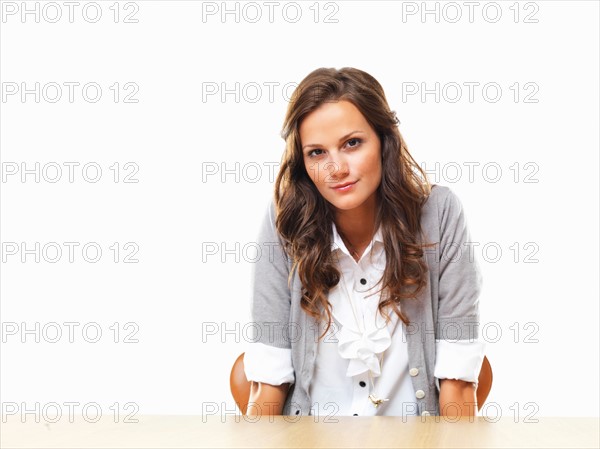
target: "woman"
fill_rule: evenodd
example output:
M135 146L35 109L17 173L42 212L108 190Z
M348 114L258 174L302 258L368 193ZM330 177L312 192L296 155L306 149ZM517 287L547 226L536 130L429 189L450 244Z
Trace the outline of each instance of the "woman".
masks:
M308 75L293 92L282 131L286 149L275 185L274 201L269 207L258 238L265 250L253 268L254 280L252 310L256 334L245 355L245 374L252 383L248 414L321 415L476 415L475 383L482 364L484 345L478 339L478 300L482 280L476 260L465 250L470 238L460 200L449 188L428 184L426 176L409 153L399 130L395 112L390 110L382 87L371 75L353 68L333 69L319 68Z

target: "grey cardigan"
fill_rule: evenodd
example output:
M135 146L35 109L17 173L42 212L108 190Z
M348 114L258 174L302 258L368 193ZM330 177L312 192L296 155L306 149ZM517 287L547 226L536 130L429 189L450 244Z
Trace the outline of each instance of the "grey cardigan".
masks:
M421 221L425 241L438 243L424 250L429 273L428 283L416 299L404 300L400 306L410 322L408 326L401 322L407 341L410 370L419 374L411 377L419 414L439 415L439 393L436 380L433 375L435 363L435 339L453 340L478 339L479 318L478 303L482 280L477 260L471 250L469 230L461 202L451 189L444 186L434 185L430 195L423 207ZM295 381L288 394L283 410L283 415L308 415L311 408L309 389L313 373L321 324L304 312L300 305L301 285L297 271L293 273L289 288L288 279L292 265L291 260L283 250L282 241L275 227L275 208L272 199L261 226L258 239L262 251L252 268L252 304L251 309L255 341L275 347L291 349Z

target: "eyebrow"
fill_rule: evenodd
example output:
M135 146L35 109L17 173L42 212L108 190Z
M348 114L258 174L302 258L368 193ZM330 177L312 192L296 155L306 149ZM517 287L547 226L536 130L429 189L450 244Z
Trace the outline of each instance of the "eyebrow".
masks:
M351 132L340 138L338 142L342 142L353 134L356 133L364 133L363 131L359 130L355 130ZM317 144L307 144L302 147L303 150L309 147L318 147L321 145Z

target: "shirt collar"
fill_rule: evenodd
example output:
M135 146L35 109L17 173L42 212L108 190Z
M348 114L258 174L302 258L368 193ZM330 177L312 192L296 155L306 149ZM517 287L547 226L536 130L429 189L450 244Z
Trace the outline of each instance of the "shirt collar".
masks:
M331 245L331 250L332 252L339 249L348 254L346 250L345 252L346 247L337 230L337 228L334 222L332 222L332 231L333 239ZM378 242L383 243L382 229L380 225L373 238L372 242Z

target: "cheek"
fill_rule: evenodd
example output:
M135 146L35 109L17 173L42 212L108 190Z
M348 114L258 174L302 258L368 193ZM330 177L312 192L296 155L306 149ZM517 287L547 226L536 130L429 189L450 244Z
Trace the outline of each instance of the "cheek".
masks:
M328 171L323 165L324 164L319 164L314 166L314 170L313 177L314 175L315 182L319 188L323 188L326 183L327 182L330 175Z
M361 170L364 175L369 175L375 177L379 177L381 173L382 169L381 162L378 155L374 155L363 161L361 165Z
M316 186L319 186L322 182L322 167L320 167L318 163L314 162L305 162L305 169L309 177Z
M382 168L381 152L380 147L379 147L373 156L372 161L372 166L374 171L380 179L382 173L383 167Z
M376 172L378 173L378 177L381 177L382 173L382 166L381 162L379 158L377 158L374 163L376 168Z

